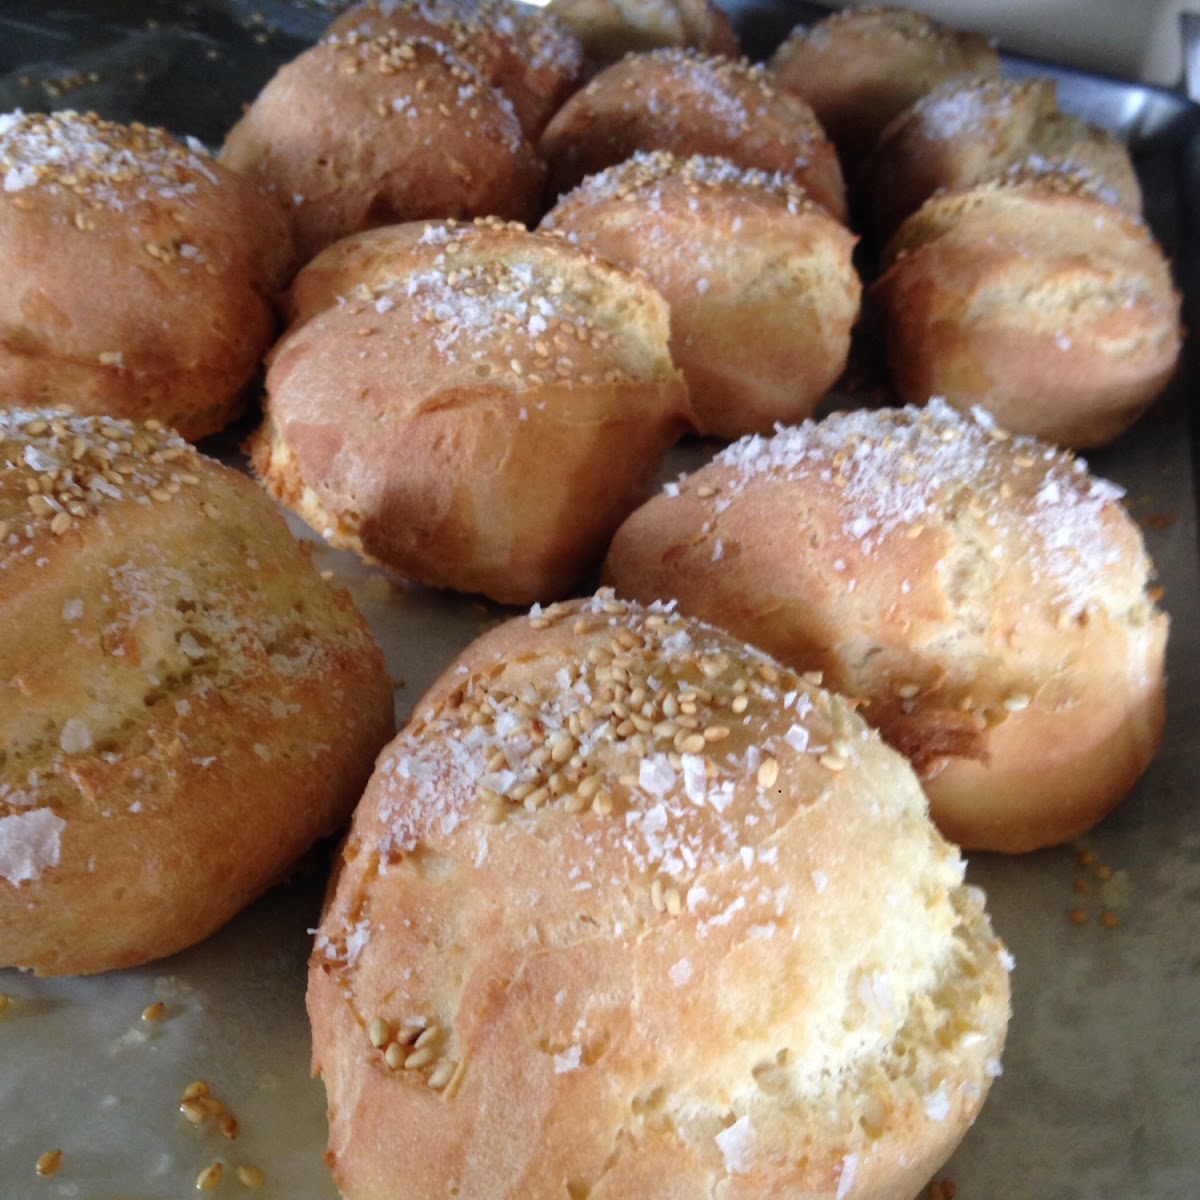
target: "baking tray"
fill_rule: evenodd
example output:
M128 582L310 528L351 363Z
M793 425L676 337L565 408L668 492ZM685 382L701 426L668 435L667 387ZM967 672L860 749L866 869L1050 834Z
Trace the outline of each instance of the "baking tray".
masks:
M1129 800L1080 843L1015 859L973 855L969 877L987 889L994 924L1015 955L1014 1013L1002 1077L958 1153L937 1177L954 1180L959 1200L1195 1200L1200 1194L1200 646L1194 402L1199 374L1191 338L1180 376L1148 415L1114 446L1090 457L1094 470L1122 483L1155 560L1171 619L1167 729L1161 752ZM45 980L0 971L0 992L11 998L0 1018L0 1199L164 1200L193 1195L198 1172L219 1159L227 1171L214 1196L248 1194L233 1175L237 1164L256 1166L267 1181L258 1195L296 1200L337 1200L323 1162L325 1128L323 1087L309 1077L309 1038L303 1003L309 931L316 922L330 849L323 846L298 867L292 877L199 947L144 968L80 980ZM48 8L31 0L6 0L0 13L0 109L92 108L113 119L151 121L215 144L271 72L320 33L329 16L319 3L225 0L170 4L148 0L81 0ZM1173 260L1193 328L1200 299L1200 111L1182 96L1008 57L1011 74L1051 73L1059 80L1061 105L1129 138L1143 180L1151 225ZM505 613L473 599L396 585L352 558L319 545L317 561L349 587L386 649L402 720L450 656ZM812 6L729 4L749 54L763 56ZM185 1087L202 1078L238 1119L237 1140L189 1123L178 1108ZM48 1179L34 1173L40 1153L61 1148L61 1169ZM703 457L706 447L681 448L667 472ZM237 431L206 448L236 458ZM142 1020L144 1008L163 1003L163 1020Z

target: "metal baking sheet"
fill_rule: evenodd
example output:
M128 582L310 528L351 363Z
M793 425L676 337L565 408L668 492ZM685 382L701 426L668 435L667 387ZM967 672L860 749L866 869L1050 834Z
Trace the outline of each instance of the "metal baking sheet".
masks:
M1015 859L974 855L969 876L988 891L994 924L1015 955L1014 1012L1003 1074L963 1146L937 1178L954 1180L959 1200L1196 1200L1200 1185L1200 631L1194 406L1198 367L1191 339L1180 378L1135 430L1091 460L1094 470L1125 484L1130 510L1142 524L1171 616L1168 729L1159 756L1128 801L1080 843ZM329 859L327 846L298 866L293 877L199 947L144 968L80 980L45 980L0 971L0 992L10 999L0 1018L0 1198L80 1197L84 1200L163 1200L192 1195L199 1171L220 1160L226 1175L214 1196L248 1194L234 1175L239 1164L262 1170L265 1196L299 1200L336 1200L322 1157L325 1139L324 1090L308 1073L309 1037L303 1004L306 958ZM79 0L49 8L32 0L7 0L0 12L0 109L93 108L112 118L155 122L214 144L267 77L321 31L329 13L315 2ZM1050 70L1059 79L1061 105L1129 138L1147 192L1149 220L1174 262L1193 328L1200 298L1200 110L1175 94L1009 59L1013 74ZM348 586L387 650L402 719L450 656L505 613L469 598L396 585L347 555L319 547L317 560ZM810 5L730 5L748 52L762 56ZM177 1107L186 1086L202 1078L238 1119L237 1140L189 1123ZM36 1176L38 1156L61 1148L62 1167L50 1178ZM684 447L667 472L704 455L704 447ZM237 433L208 447L232 457ZM140 1014L158 1000L164 1019L147 1023Z

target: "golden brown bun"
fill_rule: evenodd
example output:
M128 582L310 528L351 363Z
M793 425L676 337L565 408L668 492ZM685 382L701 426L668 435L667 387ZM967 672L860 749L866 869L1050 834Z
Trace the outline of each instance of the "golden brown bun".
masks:
M768 65L777 86L801 97L811 105L847 165L858 162L872 149L885 126L926 92L949 79L966 76L997 76L1000 72L1000 56L982 35L953 31L921 14L893 6L840 11L810 26L798 26L773 55Z
M4 666L0 700L0 963L51 975L89 973L127 967L175 952L205 937L279 879L314 841L335 831L347 817L393 724L391 689L384 660L346 594L327 587L268 499L250 479L194 452L162 428L58 413L9 411L0 415L0 625Z
M1137 218L1142 210L1140 187L1127 147L1114 135L1058 110L1055 83L1051 79L1031 78L1022 80L976 79L950 81L921 98L886 128L867 164L868 186L877 234L887 237L936 190L964 188L1003 175L1013 169L1044 170L1060 167L1092 177L1094 192Z
M901 399L915 404L940 394L960 409L982 404L1004 428L1077 448L1105 445L1130 426L1166 385L1176 367L1181 347L1180 305L1168 262L1146 226L1089 192L1087 183L1066 175L1039 171L1032 180L1020 175L933 197L904 223L884 252L883 273L872 288L884 331L892 380Z
M245 391L274 332L273 293L285 284L293 253L284 216L248 182L222 168L197 142L181 143L162 130L138 125L125 126L68 111L50 115L13 113L0 116L0 260L0 393L3 407L71 407L78 412L163 421L193 440L218 431L242 412Z
M856 237L785 177L740 169L725 159L696 156L685 159L661 151L642 153L585 180L550 212L542 224L620 265L642 269L671 306L671 356L686 378L697 432L732 438L807 418L844 369L861 300L861 286L851 261Z
M1004 435L980 412L970 418L936 400L926 408L849 413L779 432L773 439L745 439L635 512L614 537L604 572L622 595L641 600L674 597L683 612L725 627L799 670L821 670L827 687L844 694L922 773L934 818L945 835L967 848L1022 851L1076 837L1125 797L1156 751L1164 721L1163 657L1168 624L1146 591L1150 569L1139 531L1119 503L1120 489L1088 475L1082 462L1035 439Z
M913 772L844 703L713 628L599 595L510 622L476 642L436 682L408 727L385 752L357 813L311 959L308 1000L316 1071L324 1079L330 1116L329 1164L346 1200L390 1200L400 1179L409 1195L481 1200L678 1198L911 1200L975 1118L997 1066L1008 1012L1007 956L990 931L979 890L963 886L960 855L935 833Z
M289 208L302 261L337 239L365 228L425 217L467 217L490 214L529 221L539 210L544 173L509 101L441 42L386 31L372 36L331 35L280 68L228 135L221 156L227 166L259 182Z
M485 81L507 96L526 133L535 139L552 114L582 79L583 51L578 38L549 11L512 0L368 0L343 13L330 27L326 34L370 36L388 33L443 42L462 60L477 70Z
M773 87L765 70L748 62L671 49L630 55L602 72L566 102L545 129L540 145L550 171L550 196L559 196L576 186L585 176L621 162L639 150L665 150L681 156L700 155L725 157L742 167L782 173L794 180L839 221L846 218L845 188L835 151L806 103Z
M590 64L597 68L616 62L627 53L673 47L732 57L740 55L740 47L728 17L713 0L550 0L549 12L571 29L580 40Z
M687 422L686 386L669 358L667 304L645 281L561 240L503 227L480 226L465 238L460 227L431 225L397 232L393 254L377 239L369 280L295 329L275 349L267 377L267 419L253 441L254 466L270 491L331 541L420 583L484 593L504 603L526 603L564 596L600 557L615 526L647 495L661 459Z

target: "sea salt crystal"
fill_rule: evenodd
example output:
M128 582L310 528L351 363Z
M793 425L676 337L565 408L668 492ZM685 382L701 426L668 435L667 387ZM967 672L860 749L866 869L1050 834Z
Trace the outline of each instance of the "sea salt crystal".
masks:
M806 728L797 724L793 724L784 736L784 739L790 747L798 753L803 753L809 745L810 735Z
M92 747L92 738L90 728L82 718L74 717L66 721L60 733L59 744L64 753L72 754L85 752Z
M553 1056L554 1069L556 1074L567 1073L579 1069L581 1062L581 1048L577 1043L564 1051Z
M926 1098L924 1106L926 1115L931 1121L942 1122L946 1120L951 1110L951 1105L949 1097L944 1090L940 1089Z
M38 879L45 871L58 865L61 852L61 834L66 822L47 807L14 814L0 818L0 877L15 885Z
M693 971L690 961L686 958L681 958L668 969L668 976L673 985L678 988L688 983L692 977Z
M842 1161L836 1196L836 1200L844 1200L849 1195L855 1180L858 1164L858 1155L851 1154L845 1156Z
M731 1174L741 1174L752 1170L755 1153L755 1134L749 1116L742 1116L730 1126L716 1135L715 1141L722 1154L726 1169Z

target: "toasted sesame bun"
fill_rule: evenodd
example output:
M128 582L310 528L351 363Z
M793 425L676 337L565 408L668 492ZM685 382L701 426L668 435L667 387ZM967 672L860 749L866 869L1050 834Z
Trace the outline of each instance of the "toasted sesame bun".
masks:
M686 386L669 358L667 304L645 281L561 240L508 227L423 226L397 231L391 251L383 234L369 243L364 281L336 303L295 328L276 348L267 374L267 419L251 445L255 468L270 491L330 540L411 579L519 604L562 597L598 562L615 527L647 494L662 458L688 422Z
M870 197L877 233L886 238L935 191L962 188L1000 177L1015 169L1044 170L1058 167L1091 177L1094 193L1136 217L1141 215L1141 190L1127 147L1115 136L1080 119L1059 112L1054 80L1032 78L1022 80L980 79L954 80L935 88L887 126L867 164Z
M580 40L590 63L597 68L616 62L627 53L674 47L733 57L740 54L740 48L729 19L721 8L710 0L550 0L549 12L569 27Z
M0 393L3 407L71 407L79 413L160 420L192 440L218 431L241 413L246 387L274 333L273 293L284 284L293 255L284 216L250 184L216 164L198 142L181 143L160 129L106 122L93 115L66 111L51 115L11 113L0 116L0 261Z
M1077 448L1105 445L1130 426L1168 383L1181 350L1180 302L1167 261L1146 225L1093 195L1089 183L1066 174L1039 171L934 196L903 224L884 252L883 272L871 290L879 310L893 382L902 400L915 404L939 394L961 409L981 404L1006 428Z
M1156 751L1164 723L1164 651L1168 623L1147 592L1151 568L1138 529L1119 504L1120 489L1089 475L1082 462L1033 438L1007 436L982 413L965 417L938 399L925 408L839 414L764 438L744 439L634 513L615 536L604 572L621 594L640 599L677 598L682 611L725 627L798 669L822 671L826 685L854 700L860 712L913 761L925 782L934 819L947 837L968 848L1023 852L1082 834L1125 797Z
M50 412L0 413L0 617L4 665L0 702L0 964L58 976L133 966L177 951L206 936L280 878L309 846L345 820L393 726L391 689L383 658L346 595L327 587L268 499L251 480L196 453L160 427Z
M661 50L628 56L602 72L566 102L547 127L539 145L550 170L550 196L563 195L588 175L623 161L639 150L664 150L681 156L700 155L725 157L741 167L781 173L802 185L812 198L838 220L846 219L845 187L835 152L807 104L792 95L775 89L763 68L738 60L679 50Z
M421 37L447 44L459 58L477 70L485 81L507 96L525 132L536 138L554 111L580 82L583 69L583 49L574 34L548 10L513 0L367 0L344 13L329 26L328 35L370 37L378 34Z
M810 26L798 26L776 51L767 65L777 86L809 102L848 167L858 162L872 149L885 126L922 95L949 79L970 76L998 76L1001 66L997 51L981 34L956 32L921 14L897 7L875 7L838 11Z
M330 35L278 70L227 137L220 157L229 167L263 184L289 208L301 257L304 261L338 238L366 228L425 217L467 217L490 214L529 221L539 210L544 174L510 101L441 41L388 31L370 35Z
M861 300L861 286L851 260L856 237L784 176L740 169L725 159L696 156L684 159L662 152L642 153L587 179L548 214L541 227L556 230L618 264L642 269L668 302L671 312L671 354L687 380L697 432L731 438L807 418L844 369Z
M308 1000L316 1069L327 1087L333 1176L347 1200L393 1197L398 1178L413 1195L488 1200L647 1196L911 1199L974 1119L997 1067L1008 1013L1007 956L989 930L979 891L962 885L963 861L935 832L914 774L844 703L726 635L663 610L643 610L602 595L518 618L474 643L436 682L405 731L387 748L357 813L311 959Z

